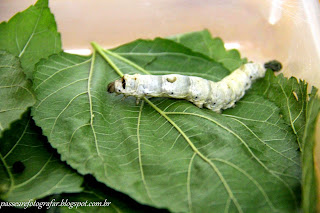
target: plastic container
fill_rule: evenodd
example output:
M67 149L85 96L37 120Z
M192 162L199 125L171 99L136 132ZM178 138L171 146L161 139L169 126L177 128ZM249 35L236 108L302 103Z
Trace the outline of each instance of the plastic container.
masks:
M283 63L284 67L283 73L287 76L294 76L307 80L310 84L320 88L320 6L318 0L202 0L195 1L191 0L112 0L108 1L100 0L89 1L85 0L50 0L50 7L56 18L59 30L62 34L63 48L81 53L87 53L85 49L91 49L90 42L95 41L105 47L112 47L140 38L153 38L158 36L165 37L170 35L199 30L206 28L210 30L213 36L219 36L226 42L228 48L238 48L242 54L252 60L261 60L278 59ZM35 2L35 0L1 0L0 7L0 21L8 20L15 13L24 9Z
M101 0L90 1L84 0L50 0L50 7L56 18L59 30L62 35L63 49L80 54L90 54L90 42L95 41L107 48L112 47L140 38L153 38L158 36L165 37L170 35L199 30L206 28L210 30L213 36L220 36L226 43L226 48L238 48L243 55L254 61L265 61L271 59L276 59L282 62L284 66L283 72L285 76L293 76L306 80L309 84L320 88L320 5L318 0L197 0L111 0L107 1ZM17 12L23 10L36 1L34 0L1 0L0 7L0 21L7 20ZM317 165L320 165L320 122L318 122L316 157Z

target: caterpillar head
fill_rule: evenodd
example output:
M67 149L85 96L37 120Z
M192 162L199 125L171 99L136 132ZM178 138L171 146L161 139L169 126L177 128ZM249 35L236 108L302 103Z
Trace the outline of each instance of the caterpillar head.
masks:
M114 92L118 94L123 94L126 96L134 95L136 91L136 87L138 76L136 75L129 75L125 74L122 78L110 83L109 84L107 89L109 93L114 93Z
M107 91L110 93L114 93L115 91L115 82L112 82L108 84Z

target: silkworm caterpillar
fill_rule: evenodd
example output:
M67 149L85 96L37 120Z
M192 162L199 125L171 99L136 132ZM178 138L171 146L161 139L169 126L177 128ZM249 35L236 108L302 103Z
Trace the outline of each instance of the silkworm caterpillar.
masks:
M142 97L166 97L178 99L185 99L191 102L200 108L205 107L216 112L235 106L236 101L240 100L244 95L246 90L250 88L252 83L257 79L264 77L267 68L277 71L281 69L282 67L280 63L276 61L272 61L265 64L265 69L261 64L255 63L246 63L218 82L211 81L203 78L192 76L186 76L177 74L161 75L142 75L138 74L130 75L126 74L120 79L110 83L108 86L108 92L113 93L122 94L126 97L129 96L133 96L137 98L137 104Z

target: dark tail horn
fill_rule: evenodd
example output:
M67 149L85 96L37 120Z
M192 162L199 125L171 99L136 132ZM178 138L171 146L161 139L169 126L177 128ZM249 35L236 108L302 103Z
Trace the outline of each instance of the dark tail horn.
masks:
M270 61L264 64L265 69L270 69L275 72L277 72L281 70L282 69L282 65L279 61L275 60L271 60L273 61Z

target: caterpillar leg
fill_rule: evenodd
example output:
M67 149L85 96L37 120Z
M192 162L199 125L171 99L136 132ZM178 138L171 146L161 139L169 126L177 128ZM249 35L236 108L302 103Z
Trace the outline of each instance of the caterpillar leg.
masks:
M233 104L230 104L230 108L234 108L236 106L236 102L235 101L231 103Z
M232 102L228 104L224 107L223 108L223 109L234 108L235 106L235 101Z
M218 109L220 110L211 110L219 114L223 113L222 112L222 109Z
M203 108L203 103L194 103L194 105L195 105L199 108Z
M124 99L128 97L125 95L124 95L121 100L122 101L126 100Z
M140 98L136 98L136 105L139 105L141 99Z

